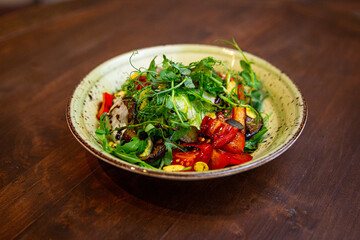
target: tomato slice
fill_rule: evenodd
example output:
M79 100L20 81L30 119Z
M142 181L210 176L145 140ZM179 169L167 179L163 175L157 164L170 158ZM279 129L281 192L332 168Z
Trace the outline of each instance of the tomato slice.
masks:
M173 159L171 165L181 165L185 167L193 167L195 163L195 160L199 157L200 153L200 151L198 151L192 152L194 151L182 152L181 150L177 149L178 150L173 150L172 155L173 153Z
M185 167L189 167L193 168L194 164L197 162L201 161L207 164L208 164L212 153L212 148L210 144L206 143L183 143L182 146L186 148L192 148L194 149L184 152L183 152L179 149L174 149L172 152L173 156L172 165L181 165Z
M207 116L205 116L202 122L200 127L201 133L209 137L213 140L212 147L215 148L220 148L233 140L238 132L238 128L232 126L218 119L213 119Z
M196 162L201 161L207 164L208 164L211 157L212 151L212 146L208 143L182 143L184 144L180 144L184 147L192 147L197 148L200 150L200 154L196 160Z

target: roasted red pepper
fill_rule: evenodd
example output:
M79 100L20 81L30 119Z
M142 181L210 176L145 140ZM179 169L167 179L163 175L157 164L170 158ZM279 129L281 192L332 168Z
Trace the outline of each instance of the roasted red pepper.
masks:
M236 154L234 154L228 153L231 154L230 160L228 164L229 165L237 165L245 163L251 160L252 160L253 157L250 154L246 153L242 152L244 153Z
M246 153L236 154L234 154L217 149L213 149L211 159L209 163L209 168L212 170L221 169L227 166L232 165L237 165L242 164L251 160L252 156Z
M227 144L222 147L221 149L231 153L237 154L238 153L242 153L244 149L245 143L245 135L240 132L238 132L233 140Z
M205 116L201 124L201 133L211 138L213 142L212 144L213 148L220 148L233 140L238 132L238 128L232 126L218 119L213 119L207 116Z
M99 120L101 116L101 115L106 112L109 112L110 109L113 104L113 100L114 96L105 92L103 94L103 101L101 106L98 112L97 117Z
M175 149L172 151L173 157L172 165L181 165L185 167L193 167L195 163L200 161L204 162L208 165L212 152L212 148L210 144L206 143L183 143L182 146L186 149L193 148L185 152L183 152L179 149Z
M230 160L230 158L227 152L220 150L216 149L213 149L211 159L209 163L209 169L213 170L220 169L221 169L227 166Z

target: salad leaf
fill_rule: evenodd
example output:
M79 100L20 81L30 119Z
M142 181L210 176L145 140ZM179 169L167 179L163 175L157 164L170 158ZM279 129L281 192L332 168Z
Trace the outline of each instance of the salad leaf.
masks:
M137 137L133 137L130 142L123 144L124 145L118 144L116 147L116 151L122 151L126 153L140 153L144 151L145 150L147 143L145 142L147 141L141 140Z
M173 133L171 139L172 141L177 142L179 139L180 141L180 138L187 134L190 130L190 127L182 127L180 128Z

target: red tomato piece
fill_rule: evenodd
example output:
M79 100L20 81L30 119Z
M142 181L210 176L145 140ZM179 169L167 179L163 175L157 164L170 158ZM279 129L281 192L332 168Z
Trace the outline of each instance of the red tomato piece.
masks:
M245 135L240 132L238 132L234 139L230 142L222 147L221 149L228 152L236 154L241 153L243 152L245 144Z
M146 76L140 76L138 80L134 80L134 84L136 85L136 89L139 90L143 89L145 86L149 86L150 84L151 83L147 82L147 80Z
M180 144L184 147L191 147L198 148L200 152L199 156L198 157L195 162L201 161L207 164L208 164L211 157L212 151L212 146L208 143L182 143L184 144Z
M200 151L193 151L183 152L179 149L175 149L172 151L173 157L173 159L171 165L181 165L185 167L193 167L195 163L195 160L199 157L200 153Z
M212 147L215 148L219 148L233 140L238 132L237 128L230 125L217 119L213 119L207 116L205 116L201 124L201 133L209 137L213 140Z
M196 162L200 161L204 162L208 165L212 152L212 148L210 144L206 143L183 143L182 146L186 148L188 147L192 147L195 149L185 152L183 152L179 149L174 149L172 152L173 156L172 165L181 165L185 167L190 167L192 168Z

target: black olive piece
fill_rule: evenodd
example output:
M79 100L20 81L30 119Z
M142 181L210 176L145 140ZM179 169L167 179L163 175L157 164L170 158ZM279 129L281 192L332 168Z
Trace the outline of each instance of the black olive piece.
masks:
M144 140L148 138L148 133L144 131L141 131L139 134L139 138L140 140Z
M118 141L119 140L121 139L121 134L118 132L115 137Z
M237 128L241 130L245 128L244 127L241 123L234 119L227 119L226 122L227 123L232 126Z

